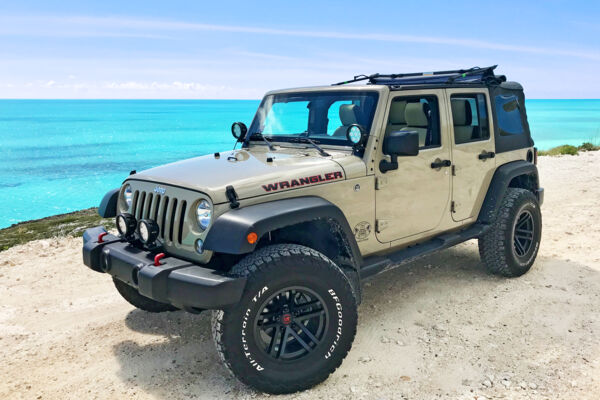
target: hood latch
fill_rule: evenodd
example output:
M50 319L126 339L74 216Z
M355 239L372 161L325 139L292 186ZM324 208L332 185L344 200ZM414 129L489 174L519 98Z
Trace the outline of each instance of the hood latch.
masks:
M236 192L232 185L230 185L226 187L226 196L228 199L230 203L230 209L234 209L239 207L238 197Z

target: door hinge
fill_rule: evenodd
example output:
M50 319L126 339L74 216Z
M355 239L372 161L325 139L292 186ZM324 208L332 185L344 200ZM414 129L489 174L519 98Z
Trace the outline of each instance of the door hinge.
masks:
M387 220L380 219L376 220L376 231L379 233L385 229L389 226L389 221Z
M454 201L451 201L451 213L456 213L456 205Z
M456 167L457 166L453 165L451 167L451 172L452 176L456 176Z
M380 190L381 189L387 185L387 178L385 177L377 177L376 180L375 184L375 188L376 190Z

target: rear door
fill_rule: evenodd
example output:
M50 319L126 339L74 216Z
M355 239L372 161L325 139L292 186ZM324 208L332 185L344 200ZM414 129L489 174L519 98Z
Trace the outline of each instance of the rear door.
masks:
M446 89L446 99L450 105L449 109L450 119L453 166L452 201L451 213L453 221L462 221L469 218L477 217L481 204L482 204L496 166L494 138L491 120L491 107L487 89Z

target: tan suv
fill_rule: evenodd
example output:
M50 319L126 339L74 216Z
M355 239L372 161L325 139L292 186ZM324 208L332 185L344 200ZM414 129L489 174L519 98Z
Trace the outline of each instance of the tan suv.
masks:
M355 336L362 281L372 275L458 243L477 238L483 265L488 271L506 276L520 276L531 268L540 244L543 191L539 186L536 155L527 120L522 86L494 73L495 67L428 73L359 76L350 81L328 86L267 92L249 128L242 123L233 123L232 133L241 148L173 163L130 175L119 189L108 192L98 210L103 217L116 216L119 235L108 234L102 226L85 231L83 254L86 266L111 276L119 293L134 306L150 312L213 310L213 340L226 366L243 382L267 393L287 393L302 390L324 381L342 362Z

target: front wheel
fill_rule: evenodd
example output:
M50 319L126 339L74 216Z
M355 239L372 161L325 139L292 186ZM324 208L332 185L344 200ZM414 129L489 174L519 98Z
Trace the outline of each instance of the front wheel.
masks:
M537 199L531 191L518 188L508 188L495 220L489 230L479 238L479 249L481 258L489 272L509 277L521 276L530 269L537 255L541 239L542 221L540 208Z
M214 312L212 321L213 335L217 349L224 363L240 381L259 390L273 394L290 393L307 389L323 381L340 365L350 349L356 332L357 318L357 304L349 281L340 268L319 252L303 246L286 244L269 246L258 250L244 259L232 269L231 275L248 277L245 292L239 304L228 310Z

